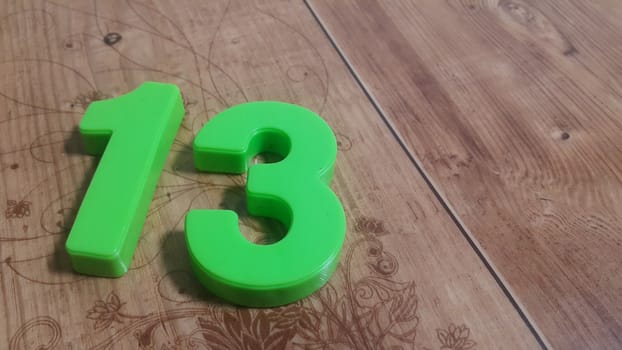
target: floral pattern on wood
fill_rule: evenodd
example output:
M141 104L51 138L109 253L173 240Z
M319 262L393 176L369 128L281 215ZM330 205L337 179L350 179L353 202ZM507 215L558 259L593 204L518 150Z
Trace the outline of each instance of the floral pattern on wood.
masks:
M121 309L125 303L121 303L119 298L115 292L111 292L108 296L106 300L97 300L92 308L88 310L86 318L95 321L93 326L95 330L107 328L115 322L121 324L123 323L123 318L129 319L136 318L140 318L140 317L128 315L122 312Z
M464 325L456 326L451 323L447 329L441 329L437 330L437 336L442 345L441 350L467 350L475 348L476 342L469 339L470 334L470 330Z
M7 208L5 211L5 218L21 218L25 217L30 216L31 212L31 202L24 200L17 201L15 200L7 200Z
M54 18L68 15L86 19L88 30L58 39L58 45L70 59L25 57L1 63L11 72L47 70L76 84L67 91L58 91L58 101L22 99L11 90L0 87L0 98L12 101L18 113L8 112L8 117L0 120L0 130L23 130L31 123L41 124L35 135L25 135L22 143L0 150L0 156L18 157L41 168L45 178L36 179L25 194L6 194L7 198L35 198L35 193L47 193L46 202L7 199L4 217L18 223L23 232L13 231L0 232L0 241L6 246L41 240L51 242L48 250L10 249L0 261L17 283L56 290L71 284L92 283L93 279L73 274L66 256L60 252L87 185L76 181L61 184L57 179L90 179L97 161L82 154L76 127L83 113L92 102L118 95L117 84L127 90L137 81L113 81L106 87L100 86L107 74L137 75L142 79L172 82L179 85L183 94L186 114L154 197L131 271L154 266L157 259L171 253L173 234L180 226L186 211L201 200L223 197L221 206L239 212L241 227L260 233L275 232L274 225L246 216L244 197L245 176L211 177L193 172L191 145L194 135L211 116L235 103L247 101L249 94L227 69L228 60L217 61L218 37L229 7L197 8L197 13L219 13L207 52L200 52L182 30L164 12L149 4L128 0L117 14L105 14L104 1L90 11L55 2L46 2L46 11L24 11L23 16L36 16L29 22L50 24L64 22ZM154 274L155 283L144 287L155 289L166 308L146 313L131 313L133 303L113 287L81 313L87 322L88 333L79 336L95 344L89 349L115 349L119 347L160 350L187 349L373 349L414 348L421 323L416 282L398 279L399 263L395 255L385 249L381 240L392 233L382 220L369 216L352 217L351 241L344 247L341 264L331 282L310 297L294 304L274 309L240 309L213 303L198 282L184 291L183 301L167 293L164 278L171 276L193 276L188 266L174 266ZM278 61L270 72L283 71L284 90L293 92L291 102L303 104L322 115L327 102L330 76L322 56L306 34L277 15L253 7L254 22L270 25L269 31L279 30L292 36L296 45L304 45L305 63L290 62L291 67L281 67ZM36 337L40 349L67 348L81 349L85 347L68 340L64 344L61 323L50 316L41 316L25 322L11 335L9 349L22 349L29 334L45 333L50 337ZM170 72L131 49L137 38L157 42L163 52L168 50L189 62L181 72ZM452 325L438 332L437 348L447 350L469 350L476 346L467 327ZM357 139L335 128L339 150L344 153L356 148ZM10 177L25 169L10 158ZM109 67L98 66L98 61L116 61L125 63ZM264 235L251 241L258 243L275 242ZM64 61L81 62L82 68L67 66ZM105 60L94 55L106 53L115 60ZM296 100L297 96L312 96L307 99ZM11 75L5 81L20 80ZM49 126L44 120L55 120Z
M365 236L354 242L344 253L344 260L339 274L349 283L339 289L329 282L311 297L287 306L271 309L251 309L216 306L209 308L183 308L158 314L136 316L124 314L121 309L125 305L113 291L105 300L97 300L94 305L87 313L87 318L94 321L93 328L100 329L110 327L116 323L124 323L124 329L98 345L96 349L114 349L114 345L121 342L134 341L136 346L142 349L172 349L189 347L195 349L278 349L286 348L305 349L365 349L414 348L419 322L416 286L415 281L398 281L390 278L400 270L397 260L383 248L382 242L374 236L376 229L369 229ZM470 338L470 330L464 325L456 326L452 324L447 328L436 330L441 350L473 350L477 344ZM192 320L193 328L175 336L165 335L164 324L182 319ZM367 260L367 275L354 279L352 267Z

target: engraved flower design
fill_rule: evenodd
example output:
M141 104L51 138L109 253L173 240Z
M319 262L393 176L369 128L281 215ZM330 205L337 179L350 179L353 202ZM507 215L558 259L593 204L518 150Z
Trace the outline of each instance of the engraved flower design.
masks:
M355 228L357 232L372 233L378 235L382 235L387 233L384 227L384 223L382 221L375 218L362 216L356 219Z
M475 341L469 339L470 335L470 329L464 325L456 326L454 324L450 324L448 329L437 329L437 337L442 345L441 350L466 350L473 349L477 345Z
M18 201L12 200L7 200L7 209L5 210L5 214L6 218L21 218L25 216L30 216L31 212L30 207L32 203L28 201L22 200Z
M123 323L122 318L139 318L139 317L128 315L121 312L121 308L126 303L121 303L119 298L115 292L111 292L108 296L106 300L97 300L92 308L87 311L87 319L95 320L94 329L99 330L107 328L114 322L119 323Z

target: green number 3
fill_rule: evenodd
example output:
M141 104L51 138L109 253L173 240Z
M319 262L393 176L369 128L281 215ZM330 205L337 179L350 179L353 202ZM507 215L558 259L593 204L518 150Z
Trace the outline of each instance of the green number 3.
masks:
M273 152L281 155L284 159L275 163L256 165L248 169L247 192L248 211L253 215L275 218L288 226L288 232L282 240L270 245L255 245L240 234L236 212L223 210L193 210L188 213L185 224L186 238L193 268L200 281L213 293L236 304L259 307L274 306L289 303L307 296L326 283L337 266L345 235L346 224L344 212L339 200L328 185L332 178L337 151L336 140L329 126L316 114L299 106L277 102L253 102L235 106L217 115L200 131L194 142L194 156L197 169L211 172L244 173L251 158L262 152Z

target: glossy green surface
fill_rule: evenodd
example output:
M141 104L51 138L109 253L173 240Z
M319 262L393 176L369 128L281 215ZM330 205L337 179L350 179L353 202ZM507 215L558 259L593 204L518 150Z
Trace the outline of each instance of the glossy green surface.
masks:
M276 163L255 165L248 170L247 185L248 210L251 215L270 217L281 221L290 229L283 239L271 245L256 245L245 239L240 232L236 213L224 210L193 210L188 213L185 224L186 238L194 271L202 283L213 293L238 305L268 307L290 303L309 295L327 282L337 265L345 236L346 224L344 212L340 202L328 185L332 178L337 149L335 137L329 126L316 114L299 106L277 102L254 102L235 106L215 116L199 133L194 142L195 166L202 171L230 173L243 173L254 156L263 152L279 153L284 159Z
M128 94L112 99L94 102L88 108L79 126L84 145L88 153L94 155L103 155L80 207L66 244L74 269L80 273L99 276L118 277L126 273L131 262L158 179L184 114L183 102L178 88L175 85L147 82Z

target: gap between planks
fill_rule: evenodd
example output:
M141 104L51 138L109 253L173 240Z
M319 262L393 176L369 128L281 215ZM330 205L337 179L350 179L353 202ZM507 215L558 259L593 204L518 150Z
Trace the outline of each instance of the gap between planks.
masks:
M304 0L304 3L328 40L339 56L356 82L372 105L389 130L409 159L416 170L462 234L465 239L477 255L496 282L499 287L517 312L542 349L552 349L552 347L535 323L532 318L514 295L502 275L498 272L494 265L473 236L468 228L464 224L448 201L424 169L421 162L412 150L408 147L395 127L388 118L367 87L361 79L354 66L350 62L335 41L324 24L321 19L308 0Z

